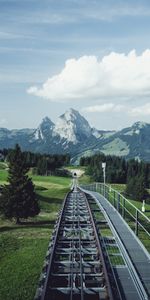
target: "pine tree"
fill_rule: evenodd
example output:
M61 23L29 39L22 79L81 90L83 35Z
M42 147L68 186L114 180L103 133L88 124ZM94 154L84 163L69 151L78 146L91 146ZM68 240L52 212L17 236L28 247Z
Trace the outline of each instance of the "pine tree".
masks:
M15 149L11 151L9 159L9 167L8 180L9 184L4 186L2 193L1 203L0 206L3 213L7 218L15 218L17 223L19 223L21 218L25 218L32 217L38 214L40 210L39 207L34 190L34 186L31 179L28 177L27 173L29 169L28 168L25 160L24 155L21 151L19 145L16 145Z
M144 181L144 177L140 176L136 176L128 178L127 182L126 193L133 198L133 199L142 201L145 197L147 194L147 190L146 192Z
M40 175L47 175L47 159L45 157L41 157L38 162L37 167L37 174Z

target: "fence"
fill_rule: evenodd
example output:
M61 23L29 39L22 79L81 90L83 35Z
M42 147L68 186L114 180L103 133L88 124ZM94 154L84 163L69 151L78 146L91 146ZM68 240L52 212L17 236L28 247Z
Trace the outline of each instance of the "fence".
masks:
M88 190L98 192L106 198L117 210L128 223L132 230L134 230L135 234L141 239L147 248L149 248L150 226L150 219L141 211L126 198L120 193L112 188L111 186L105 185L102 183L95 183L87 185L82 185L81 187Z

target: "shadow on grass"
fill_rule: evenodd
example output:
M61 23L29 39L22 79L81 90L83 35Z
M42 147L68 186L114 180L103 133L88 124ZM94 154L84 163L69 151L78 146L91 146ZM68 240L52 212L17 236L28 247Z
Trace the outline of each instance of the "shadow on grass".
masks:
M45 196L37 194L37 197L39 201L45 202L49 204L62 204L63 200L62 200L59 198L50 198L49 196Z
M32 224L32 226L45 225L50 225L55 224L55 220L41 220L37 221L21 221L20 223L20 227L24 226L23 225L27 226L31 226Z
M41 222L37 221L39 222L34 223L36 222L31 222L25 223L27 222L22 222L21 225L11 226L5 226L0 228L0 232L12 231L15 230L22 229L37 228L41 229L42 228L49 229L53 229L55 222L56 221L44 221L47 223Z
M36 185L35 187L35 191L44 191L48 190L48 189L42 186L40 186Z

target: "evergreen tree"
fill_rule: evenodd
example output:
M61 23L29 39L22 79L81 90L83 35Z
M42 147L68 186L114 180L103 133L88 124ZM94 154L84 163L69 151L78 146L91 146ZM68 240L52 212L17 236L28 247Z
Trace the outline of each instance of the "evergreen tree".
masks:
M47 161L46 157L40 157L38 161L37 168L37 174L40 175L47 175Z
M40 210L39 207L34 190L34 186L31 179L28 177L27 173L29 169L27 167L24 155L21 151L19 145L16 145L15 149L11 151L9 158L9 169L8 180L9 184L4 186L2 191L2 195L0 207L2 211L7 218L15 218L17 223L19 223L21 218L25 218L32 217L38 214Z
M128 178L127 183L126 189L126 193L133 198L133 199L142 201L145 197L147 194L147 190L146 192L144 181L144 177L142 176L136 176Z

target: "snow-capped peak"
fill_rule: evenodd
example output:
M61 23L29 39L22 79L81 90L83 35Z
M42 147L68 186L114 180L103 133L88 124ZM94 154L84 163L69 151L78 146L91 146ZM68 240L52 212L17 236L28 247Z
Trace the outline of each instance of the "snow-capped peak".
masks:
M43 127L50 126L54 126L54 124L50 119L50 118L46 116L47 117L43 118L41 123L40 126L45 126Z
M58 120L54 129L54 134L57 135L58 135L62 138L68 139L66 140L69 142L71 142L75 144L82 140L91 136L92 135L91 128L89 124L83 116L81 116L79 112L71 108L58 118Z
M65 121L72 121L76 119L77 117L81 117L80 116L79 112L71 108L70 109L66 111L63 115L60 116L60 118L63 118L67 120Z
M140 129L144 128L147 124L147 123L139 121L137 122L135 122L132 127L139 129Z
M47 117L43 118L43 119L38 128L36 130L35 129L34 136L36 140L39 139L43 139L47 138L51 133L52 135L52 132L54 127L54 123Z
M124 135L127 135L132 136L136 134L137 135L139 135L141 132L141 130L148 126L149 126L149 124L141 121L138 121L136 122L130 127L124 129L120 132L123 132Z

